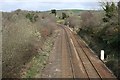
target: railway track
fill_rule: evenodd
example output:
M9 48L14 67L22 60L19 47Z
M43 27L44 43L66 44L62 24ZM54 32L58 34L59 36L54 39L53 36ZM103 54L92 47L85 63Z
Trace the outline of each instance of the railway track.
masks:
M53 69L51 68L49 68L49 73L50 71L51 77L52 77L59 78L70 78L77 79L79 78L87 80L94 80L92 79L103 80L107 79L110 80L116 80L116 78L107 68L101 60L100 61L98 57L96 57L96 56L82 40L82 39L75 34L66 27L62 25L57 25L62 28L61 29L61 30L58 43L58 48L56 48L56 55L59 55L56 60L56 62L54 59L53 63L57 63L57 59L59 59L59 63L58 66L60 67L57 67L60 71L56 73L56 76L58 77L55 77L55 75L52 75ZM54 65L53 66L54 68Z
M77 61L76 59L77 62L78 60L78 64L76 65L81 65L77 68L79 68L83 67L82 68L80 71L79 69L75 68L77 69L74 69L74 74L73 72L74 76L75 74L74 78L86 78L91 79L95 78L101 80L107 78L111 79L115 79L115 77L107 68L102 61L97 58L99 57L96 57L96 55L92 53L92 52L86 44L85 46L85 43L81 40L83 39L79 39L79 37L68 29L67 27L62 27L65 31L68 37L69 44L71 44L72 42L73 48L71 46L71 49L74 49L74 52L76 56ZM79 73L76 73L80 75L82 74L81 71L82 70L83 73L85 73L81 76L77 76L75 73L76 72L78 71L79 70ZM73 61L74 60L73 57L71 57ZM72 54L71 52L70 54Z

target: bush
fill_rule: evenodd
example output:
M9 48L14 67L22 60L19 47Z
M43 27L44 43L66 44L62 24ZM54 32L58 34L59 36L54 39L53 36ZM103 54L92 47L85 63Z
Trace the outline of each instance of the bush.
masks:
M81 21L82 29L83 29L87 31L89 31L87 32L93 34L94 33L95 34L98 30L99 32L99 27L101 27L102 19L103 18L101 18L103 13L99 12L95 11L97 12L84 11L86 12L81 13L81 17L82 23Z
M52 12L50 13L55 14L56 17L56 10L54 9L50 11Z
M118 67L118 61L114 60L109 60L111 61L106 62L107 67L112 70L117 77L119 76L120 72L119 73L120 69Z
M65 25L69 25L69 27L74 28L80 28L81 26L81 22L79 17L77 16L71 16L65 20Z
M51 35L53 31L56 26L54 22L55 22L53 17L50 16L52 15L46 16L46 17L43 21L42 19L42 13L39 13L37 14L33 12L26 12L21 11L20 14L21 15L16 15L16 13L3 13L3 24L2 22L3 28L3 43L2 48L3 46L2 61L2 74L3 78L20 78L20 72L24 65L26 65L26 63L30 62L33 57L38 54L38 50L42 50L43 44L47 38L47 37ZM35 21L36 19L36 22L34 24L32 21L32 23L28 20ZM41 18L37 18L37 17L41 17ZM27 15L25 14L27 13ZM26 18L25 16L26 15Z
M62 19L68 18L67 17L66 12L65 14L63 11L62 15Z
M28 13L26 16L26 18L30 20L31 22L35 22L37 20L38 16L34 14L30 13L32 14Z
M31 60L31 58L37 54L37 49L39 48L35 46L37 45L35 45L37 37L36 37L32 34L35 32L36 28L32 26L24 19L19 19L21 20L17 20L14 22L9 23L11 24L4 23L2 24L5 24L5 27L3 27L3 57L2 55L3 59L3 67L2 65L3 73L3 77L9 77L7 78L16 77L20 77L20 76L19 72L23 65L24 65Z

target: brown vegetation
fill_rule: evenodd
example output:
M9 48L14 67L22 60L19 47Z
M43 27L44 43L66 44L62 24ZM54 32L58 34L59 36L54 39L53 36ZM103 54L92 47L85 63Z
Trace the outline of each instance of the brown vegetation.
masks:
M47 37L51 35L54 30L54 29L56 25L54 16L47 14L36 12L24 11L18 10L10 13L4 12L3 13L3 24L2 22L3 28L3 56L2 65L3 78L8 77L6 78L16 77L20 77L20 73L19 73L23 65L24 65L29 62L32 58L33 57L38 54L38 50L42 50L42 47L44 42L47 38ZM32 15L36 15L34 16L29 16ZM34 21L32 20L33 18L34 20ZM27 14L28 16L26 17ZM37 16L37 18L35 17L36 16ZM28 15L29 13L30 15Z

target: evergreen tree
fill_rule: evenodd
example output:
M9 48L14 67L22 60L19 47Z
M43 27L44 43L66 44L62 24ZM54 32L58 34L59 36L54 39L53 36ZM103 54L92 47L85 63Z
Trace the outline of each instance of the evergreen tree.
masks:
M104 22L109 22L111 18L112 19L114 17L115 17L117 10L117 8L114 2L109 3L111 2L107 2L106 5L105 4L103 8L105 12L106 13L104 18L103 19Z
M68 18L67 17L66 13L62 13L62 19Z
M54 9L50 11L52 12L50 13L55 14L56 17L56 10Z

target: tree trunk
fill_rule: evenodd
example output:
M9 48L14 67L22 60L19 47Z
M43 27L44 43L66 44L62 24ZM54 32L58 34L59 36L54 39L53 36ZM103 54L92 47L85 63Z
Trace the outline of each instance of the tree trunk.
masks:
M120 0L118 3L118 20L120 26Z

